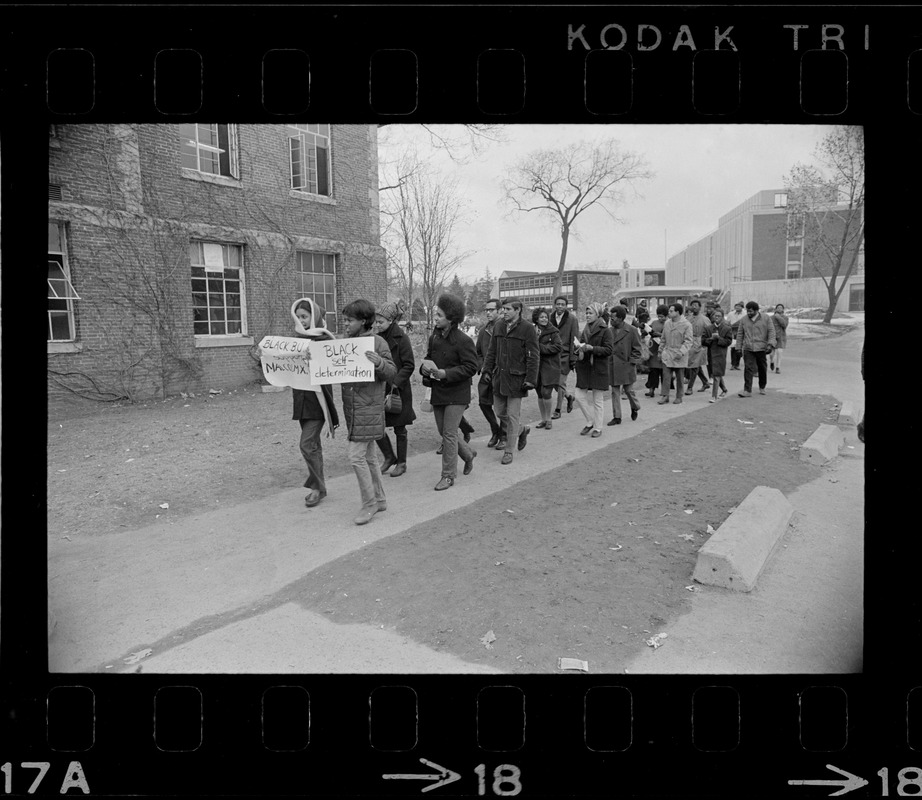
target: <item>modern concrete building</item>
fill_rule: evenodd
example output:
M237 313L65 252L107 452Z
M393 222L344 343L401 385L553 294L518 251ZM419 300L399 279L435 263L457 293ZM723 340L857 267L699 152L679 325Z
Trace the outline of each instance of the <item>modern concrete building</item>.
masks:
M721 217L715 229L667 259L666 282L670 285L698 285L730 290L734 302L739 299L757 299L761 302L782 302L789 306L826 304L826 289L820 274L829 275L829 264L811 254L809 225L792 231L788 223L788 196L784 188L760 191ZM863 310L864 276L864 248L859 251L857 267L843 294L842 310Z
M580 310L589 302L613 302L615 292L623 288L665 285L665 268L639 268L629 267L611 271L565 270L562 277L562 294L568 298L569 307ZM513 271L503 271L498 280L498 296L501 301L509 297L520 297L528 307L553 306L556 271L540 273Z
M327 327L338 329L337 310L356 297L383 302L386 292L385 260L379 237L376 130L370 125L268 125L191 123L187 124L80 124L51 126L49 142L49 225L48 388L50 409L63 404L156 398L178 393L237 387L261 378L256 345L266 334L291 334L290 304L299 296L311 296L327 310Z

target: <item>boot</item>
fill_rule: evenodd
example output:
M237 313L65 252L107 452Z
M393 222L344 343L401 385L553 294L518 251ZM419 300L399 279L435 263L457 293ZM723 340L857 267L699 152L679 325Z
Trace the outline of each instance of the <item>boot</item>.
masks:
M396 463L391 473L391 477L397 477L406 473L406 465L408 441L408 437L406 431L402 433L395 432L396 446Z
M397 462L391 443L386 432L384 436L377 440L377 444L384 458L380 470L382 474L386 474Z

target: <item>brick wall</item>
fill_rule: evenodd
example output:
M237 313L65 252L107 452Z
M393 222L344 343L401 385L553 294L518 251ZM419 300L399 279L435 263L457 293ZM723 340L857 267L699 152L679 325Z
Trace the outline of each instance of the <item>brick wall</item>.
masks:
M386 298L385 260L380 244L376 209L377 181L375 131L366 125L332 126L333 202L293 197L289 190L288 137L284 126L239 125L239 181L212 181L183 177L177 125L59 125L50 150L50 182L62 185L62 201L49 203L49 219L64 222L71 279L82 300L76 301L76 342L67 346L49 344L49 414L65 414L99 405L63 388L62 383L85 391L99 387L101 398L121 394L140 401L188 391L233 388L261 378L254 345L265 335L291 332L290 303L300 295L296 251L304 250L336 254L336 311L359 296L381 304ZM246 335L231 346L199 347L193 332L188 242L193 239L239 244L243 249ZM336 316L330 313L327 323L335 327Z
M786 277L787 250L785 221L783 217L775 214L757 214L753 216L752 251L752 272L751 276L753 281L781 279Z

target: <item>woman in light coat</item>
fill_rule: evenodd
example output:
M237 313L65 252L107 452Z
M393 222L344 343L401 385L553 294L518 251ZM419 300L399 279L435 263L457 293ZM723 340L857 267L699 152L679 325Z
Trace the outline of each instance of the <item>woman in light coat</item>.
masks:
M581 435L591 434L595 438L601 437L604 411L604 393L610 384L609 363L613 347L613 333L611 328L607 326L602 317L604 306L600 303L590 303L586 309L586 325L581 333L577 359L576 403L584 415L587 425L580 431Z
M780 374L780 365L783 353L786 346L786 330L790 321L785 314L785 309L784 305L779 303L775 307L774 312L771 318L775 329L776 341L775 349L770 355L770 362L769 366L775 373Z
M683 383L684 371L688 366L688 354L693 344L692 325L684 316L683 307L679 302L669 306L660 341L660 355L663 365L663 371L661 397L657 404L669 403L670 382L674 375L676 396L672 403L679 404L683 403Z

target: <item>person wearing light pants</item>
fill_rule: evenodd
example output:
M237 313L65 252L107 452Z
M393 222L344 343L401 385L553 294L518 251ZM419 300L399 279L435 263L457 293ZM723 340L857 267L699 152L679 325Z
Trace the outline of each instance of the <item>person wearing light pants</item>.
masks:
M601 436L604 414L604 394L609 385L610 379L609 363L613 347L613 333L602 317L603 303L592 302L585 308L586 324L580 335L577 359L576 402L588 423L579 433L597 438Z

